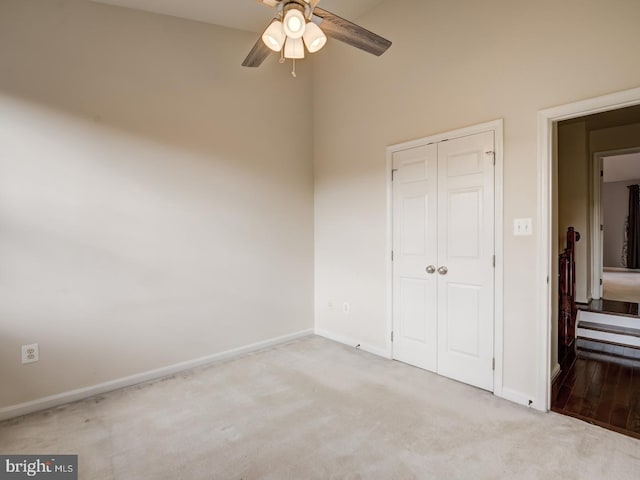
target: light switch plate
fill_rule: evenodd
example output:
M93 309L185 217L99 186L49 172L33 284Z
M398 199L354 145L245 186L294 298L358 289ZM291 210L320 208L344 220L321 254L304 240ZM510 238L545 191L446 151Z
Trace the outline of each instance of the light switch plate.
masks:
M521 219L514 219L514 236L529 236L533 234L532 229L532 218L523 218Z

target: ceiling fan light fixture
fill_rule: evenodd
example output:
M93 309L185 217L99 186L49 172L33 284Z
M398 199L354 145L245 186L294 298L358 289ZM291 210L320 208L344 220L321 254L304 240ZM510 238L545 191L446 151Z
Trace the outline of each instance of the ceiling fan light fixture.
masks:
M306 26L305 31L303 35L304 42L307 48L310 53L314 53L318 51L323 48L327 41L327 38L323 31L313 22L309 22Z
M287 38L285 45L284 53L284 57L290 59L303 59L305 55L304 48L303 40L300 38Z
M288 38L297 39L302 37L305 31L306 24L306 20L302 12L296 8L290 8L286 13L284 17L284 30Z
M284 63L285 58L292 59L294 77L296 60L304 58L307 52L314 53L322 49L327 42L327 37L330 37L371 54L379 56L386 52L392 44L392 42L356 24L323 9L318 7L319 0L258 0L258 2L275 9L275 16L267 26L264 32L257 40L242 63L242 67L259 67L270 55L274 51L278 53L280 63Z
M266 46L275 52L279 52L282 48L286 38L285 35L282 22L278 20L272 22L262 35L262 39Z

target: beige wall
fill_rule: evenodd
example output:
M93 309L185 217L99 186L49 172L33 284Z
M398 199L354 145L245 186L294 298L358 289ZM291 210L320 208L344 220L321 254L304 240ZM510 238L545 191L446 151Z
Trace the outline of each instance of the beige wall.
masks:
M538 407L543 400L535 382L544 366L538 357L538 325L546 319L536 317L536 271L538 259L537 237L514 237L511 233L514 218L533 217L535 234L538 228L537 112L541 109L640 86L640 63L628 60L636 57L636 47L640 41L640 3L635 0L570 0L566 1L460 0L389 0L359 20L363 25L395 41L389 52L379 59L334 43L319 55L315 70L314 107L315 155L316 327L383 350L387 339L387 197L385 149L388 145L498 118L505 120L504 273L504 386L510 393L534 400ZM329 302L351 302L350 315L329 307Z
M566 246L566 232L570 226L580 233L580 239L576 244L575 254L576 274L576 301L580 303L589 303L591 296L591 290L589 280L589 275L591 259L589 246L590 238L591 211L589 207L590 200L588 138L585 121L559 125L558 130L558 193L559 203L558 216L559 236L559 251L563 251Z
M590 151L592 155L595 153L619 150L640 147L640 122L632 124L596 130L591 131L589 138Z
M256 38L253 34L82 1L2 0L0 7L0 365L0 408L116 379L313 327L313 208L311 96L312 71L303 63L296 80L274 60L256 71L239 67ZM20 345L38 341L42 361L29 365L20 365ZM289 135L283 142L283 125Z

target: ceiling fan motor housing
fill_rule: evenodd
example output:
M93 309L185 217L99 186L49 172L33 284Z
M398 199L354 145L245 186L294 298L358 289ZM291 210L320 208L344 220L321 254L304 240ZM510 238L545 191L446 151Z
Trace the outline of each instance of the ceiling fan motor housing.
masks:
M301 12L306 19L310 19L311 15L311 8L308 2L301 0L286 0L281 2L282 11L281 14L284 17L290 9L295 9Z

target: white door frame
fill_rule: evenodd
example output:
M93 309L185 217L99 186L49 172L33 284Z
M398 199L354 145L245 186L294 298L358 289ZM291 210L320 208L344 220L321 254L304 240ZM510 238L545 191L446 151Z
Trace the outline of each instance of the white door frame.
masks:
M494 353L495 359L494 382L494 395L503 397L503 334L504 330L503 311L503 175L503 119L493 121L394 145L387 147L387 243L386 247L387 267L387 337L386 350L388 358L393 358L393 344L391 340L391 334L393 326L393 265L391 259L391 254L393 242L393 190L392 177L393 153L399 151L489 131L493 131L495 140L494 213L494 236L496 261L494 283Z
M603 267L603 239L600 225L604 222L602 207L602 180L600 172L603 167L603 159L611 156L640 153L640 147L620 149L593 153L592 172L591 193L591 242L592 247L591 256L591 262L592 270L591 274L592 284L591 290L593 299L600 299L603 293L600 281L602 277Z
M551 258L552 242L557 240L551 238L553 216L551 211L552 203L552 167L556 150L554 131L557 122L602 112L636 105L640 105L640 87L620 92L539 111L538 116L538 215L540 226L538 234L537 298L537 344L536 349L538 353L536 361L537 367L536 408L549 411L551 399L551 370L550 366L551 342L555 340L551 338L552 302L551 283L552 262L556 260Z

